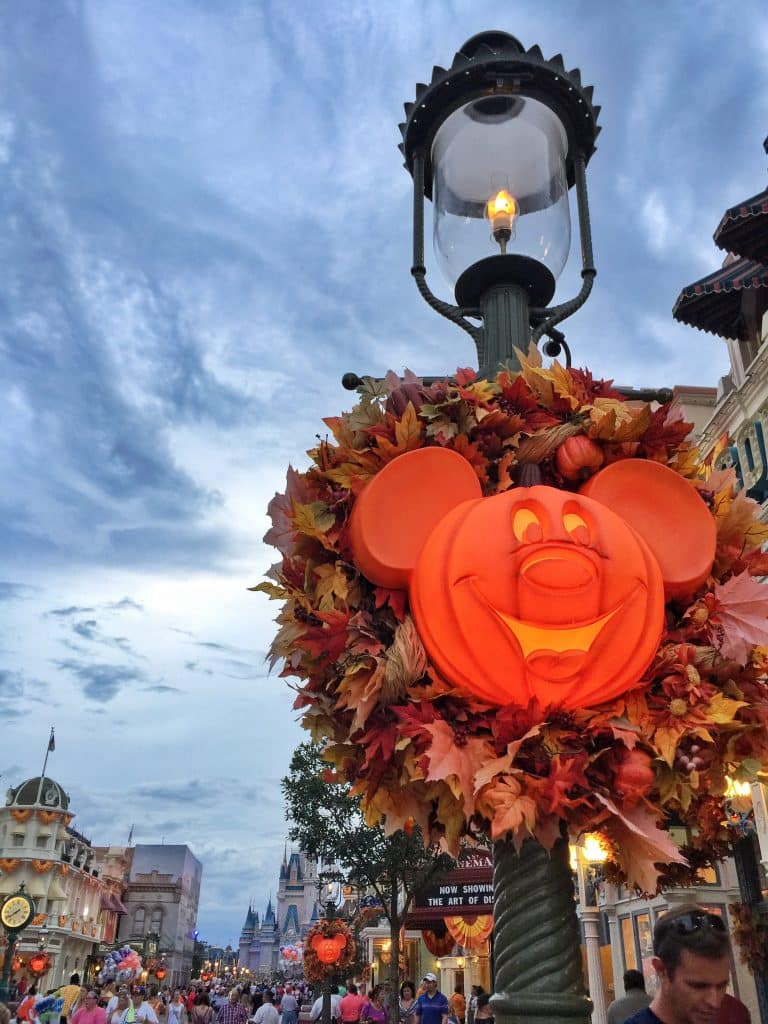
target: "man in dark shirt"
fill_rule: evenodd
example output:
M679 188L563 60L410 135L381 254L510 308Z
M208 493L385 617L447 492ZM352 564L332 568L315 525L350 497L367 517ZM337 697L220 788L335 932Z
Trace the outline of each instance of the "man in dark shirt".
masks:
M666 913L658 919L654 928L652 965L658 977L659 987L650 1005L631 1016L625 1024L714 1024L730 979L730 944L723 918L692 904Z
M447 1024L449 1009L448 997L438 991L437 979L434 973L427 973L423 980L425 990L415 1003L411 1013L419 1018L420 1024Z
M646 992L643 974L639 970L630 969L624 972L623 980L625 995L613 1001L607 1008L607 1024L622 1024L639 1010L649 1005L652 999Z

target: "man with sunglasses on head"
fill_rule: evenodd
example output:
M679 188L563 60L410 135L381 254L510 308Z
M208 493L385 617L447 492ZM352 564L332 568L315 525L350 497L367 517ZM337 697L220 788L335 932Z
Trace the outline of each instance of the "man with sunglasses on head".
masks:
M624 1024L716 1024L716 1019L730 979L730 944L724 920L718 915L710 913L691 903L664 914L657 920L653 935L653 966L658 978L659 987L650 1005L631 1016Z

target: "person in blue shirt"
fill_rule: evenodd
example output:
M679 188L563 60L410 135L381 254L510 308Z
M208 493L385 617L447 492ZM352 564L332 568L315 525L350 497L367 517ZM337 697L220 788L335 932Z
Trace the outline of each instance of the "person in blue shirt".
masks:
M730 978L730 945L725 923L722 917L696 905L681 906L659 917L654 928L652 965L658 977L659 987L651 1003L628 1018L625 1024L715 1024Z
M449 1005L447 997L438 990L436 977L434 973L427 973L423 980L425 990L418 998L413 1006L412 1015L418 1018L420 1024L447 1024L449 1011Z

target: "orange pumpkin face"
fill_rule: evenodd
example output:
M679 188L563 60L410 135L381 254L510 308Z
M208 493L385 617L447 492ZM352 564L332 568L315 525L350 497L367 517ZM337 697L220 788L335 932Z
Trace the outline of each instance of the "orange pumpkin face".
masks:
M336 963L340 957L342 952L346 945L346 937L343 935L338 935L328 938L316 937L312 942L312 946L316 953L318 958L323 964L330 965Z
M572 709L608 699L634 685L655 653L663 626L663 586L660 573L646 546L625 521L591 499L541 486L515 489L491 498L465 502L442 519L429 537L416 564L410 589L413 618L432 661L447 680L494 704L527 703L533 696L544 706L556 703Z
M446 681L493 704L526 704L535 697L542 706L559 705L571 710L601 703L635 686L655 654L663 628L665 595L675 598L693 593L709 573L715 553L715 529L711 514L691 485L668 467L645 460L622 460L595 474L578 495L547 486L517 487L485 499L470 463L451 450L427 447L398 456L368 483L354 504L349 533L356 565L373 583L390 588L409 588L412 615L428 655Z

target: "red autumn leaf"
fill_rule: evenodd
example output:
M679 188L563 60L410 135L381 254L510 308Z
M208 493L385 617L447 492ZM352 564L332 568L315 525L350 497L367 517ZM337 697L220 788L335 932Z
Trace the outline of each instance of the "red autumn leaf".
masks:
M676 447L681 444L690 433L694 424L684 421L681 407L673 402L658 407L652 414L650 424L639 440L648 454Z
M712 617L720 627L715 643L724 655L743 665L747 664L752 646L768 645L768 586L755 581L749 572L745 571L722 584L715 584L714 593L716 602Z
M574 383L574 392L583 404L591 404L596 397L620 399L621 395L613 386L613 380L594 379L589 369L570 368L568 371Z
M407 595L405 591L401 590L395 590L378 586L374 590L376 608L380 609L388 604L396 619L401 622L404 620L406 614L407 600Z
M465 387L473 382L477 379L477 371L470 368L458 368L455 375L457 384L461 387Z
M585 790L590 787L584 773L587 762L587 755L569 756L558 755L552 758L549 776L536 783L536 787L539 792L539 807L546 814L556 814L562 816L564 810L578 806L587 802L583 793L573 793L577 789Z
M537 399L522 376L518 375L513 381L510 374L506 372L502 372L497 379L501 392L499 404L505 411L519 414L524 420L524 429L528 434L540 429L561 424L561 419L539 406Z
M383 723L377 722L368 729L357 741L358 745L365 751L363 766L367 767L378 761L387 764L390 760L394 752L395 746L399 737L396 723Z
M319 667L324 667L336 661L346 648L347 640L347 629L350 617L350 612L334 610L316 613L316 618L322 620L322 625L307 625L303 635L295 641L296 645L307 653L318 662Z

